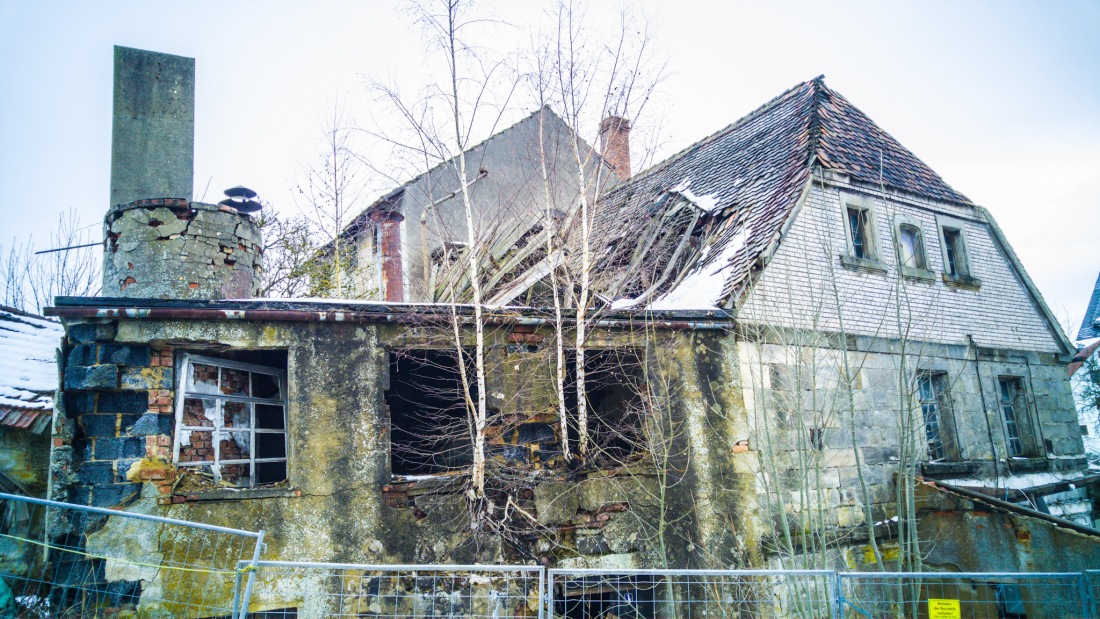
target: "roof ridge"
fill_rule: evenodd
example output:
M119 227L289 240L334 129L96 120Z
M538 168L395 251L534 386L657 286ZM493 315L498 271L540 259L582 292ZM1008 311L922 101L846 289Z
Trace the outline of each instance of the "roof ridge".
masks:
M633 185L635 180L642 179L653 174L670 164L682 158L691 152L723 136L765 113L795 92L804 87L824 80L824 73L812 79L801 82L789 88L730 124L692 143L680 150L616 186L603 196L605 198Z

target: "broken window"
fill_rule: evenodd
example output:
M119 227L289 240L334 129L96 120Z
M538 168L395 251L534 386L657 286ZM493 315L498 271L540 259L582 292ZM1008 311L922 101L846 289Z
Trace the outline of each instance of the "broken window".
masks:
M555 598L554 615L570 619L585 619L591 617L622 619L655 619L667 603L659 598L657 592L662 580L657 576L645 574L627 575L606 574L589 576L562 582Z
M947 375L943 373L922 372L918 376L918 398L924 420L927 448L929 460L934 462L950 459L953 455L954 447L952 439L951 404L947 383Z
M874 247L871 212L869 208L849 204L846 208L849 237L849 254L855 258L873 260L876 256Z
M999 398L1003 417L1006 441L1009 456L1016 457L1027 457L1036 455L1028 421L1028 409L1022 379L1018 377L1011 377L1003 376L998 378Z
M287 442L285 353L253 353L261 358L282 357L282 363L278 367L184 353L181 364L182 375L177 402L173 459L177 466L210 476L214 484L238 487L254 487L277 483L287 479Z
M944 227L943 233L945 260L945 272L949 275L957 277L962 277L968 275L968 271L967 258L961 230L952 228Z
M897 237L900 266L916 269L926 269L926 258L922 236L920 228L914 225L906 223L898 226L898 233Z
M391 471L393 475L430 475L465 469L471 466L473 457L470 421L456 350L403 350L389 352L389 387L384 396L389 410L391 447ZM470 385L470 397L476 401L477 393L475 383ZM466 375L472 379L475 370L468 366Z
M633 455L645 450L645 440L642 430L645 391L644 374L640 360L632 350L620 349L588 350L585 357L588 433L590 445L598 460L610 465L623 463ZM575 362L571 358L568 362L571 369L568 379L572 384L567 386L567 406L571 419L577 419L575 378Z

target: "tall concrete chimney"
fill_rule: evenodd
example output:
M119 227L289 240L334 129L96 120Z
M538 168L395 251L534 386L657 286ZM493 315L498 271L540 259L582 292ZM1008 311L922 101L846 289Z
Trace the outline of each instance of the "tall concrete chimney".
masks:
M195 74L195 59L125 47L114 46L114 80L111 183L111 205L153 198L181 198L188 201L192 200L193 180Z
M629 120L618 116L608 116L600 123L599 132L601 144L601 151L603 159L611 165L620 180L628 180L631 176L631 168L629 136L631 128Z
M116 46L114 50L115 67L111 186L111 205L104 221L103 295L135 298L219 299L252 297L258 292L261 270L262 241L258 227L246 211L259 207L250 202L230 199L219 205L192 202L193 172L195 60L191 58ZM233 188L226 195L236 195L242 188Z

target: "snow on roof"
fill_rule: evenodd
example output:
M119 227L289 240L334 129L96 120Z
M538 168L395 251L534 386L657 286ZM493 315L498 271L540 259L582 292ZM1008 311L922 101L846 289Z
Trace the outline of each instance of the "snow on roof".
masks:
M746 226L740 230L723 246L721 255L714 261L706 262L706 256L702 256L696 269L685 277L674 289L652 303L649 309L658 310L711 309L720 309L718 305L722 298L727 276L726 271L734 257L742 248L750 235L751 227Z
M64 334L61 324L47 319L0 306L0 409L35 410L47 411L53 409L53 395L58 386L58 374L55 353Z

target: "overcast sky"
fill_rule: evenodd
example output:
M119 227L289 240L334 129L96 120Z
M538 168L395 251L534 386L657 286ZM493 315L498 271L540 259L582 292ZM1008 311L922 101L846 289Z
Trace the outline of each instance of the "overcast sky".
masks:
M725 126L795 84L819 75L943 176L948 183L992 212L1054 311L1079 323L1100 264L1100 0L1012 2L924 1L696 2L682 0L634 4L651 17L653 35L670 69L652 118L662 117L660 159ZM330 2L124 1L70 2L0 0L0 212L4 214L3 241L32 234L42 246L59 213L73 207L87 225L100 221L109 201L113 44L195 57L197 70L195 197L217 202L226 187L249 185L283 212L295 212L291 187L316 146L326 108L344 100L352 117L369 117L377 104L363 93L370 79L399 83L422 69L423 53L418 30L394 2ZM544 19L537 3L482 3L510 26L496 29L482 43L506 47L520 42ZM587 15L595 21L612 21L619 3L593 1Z

